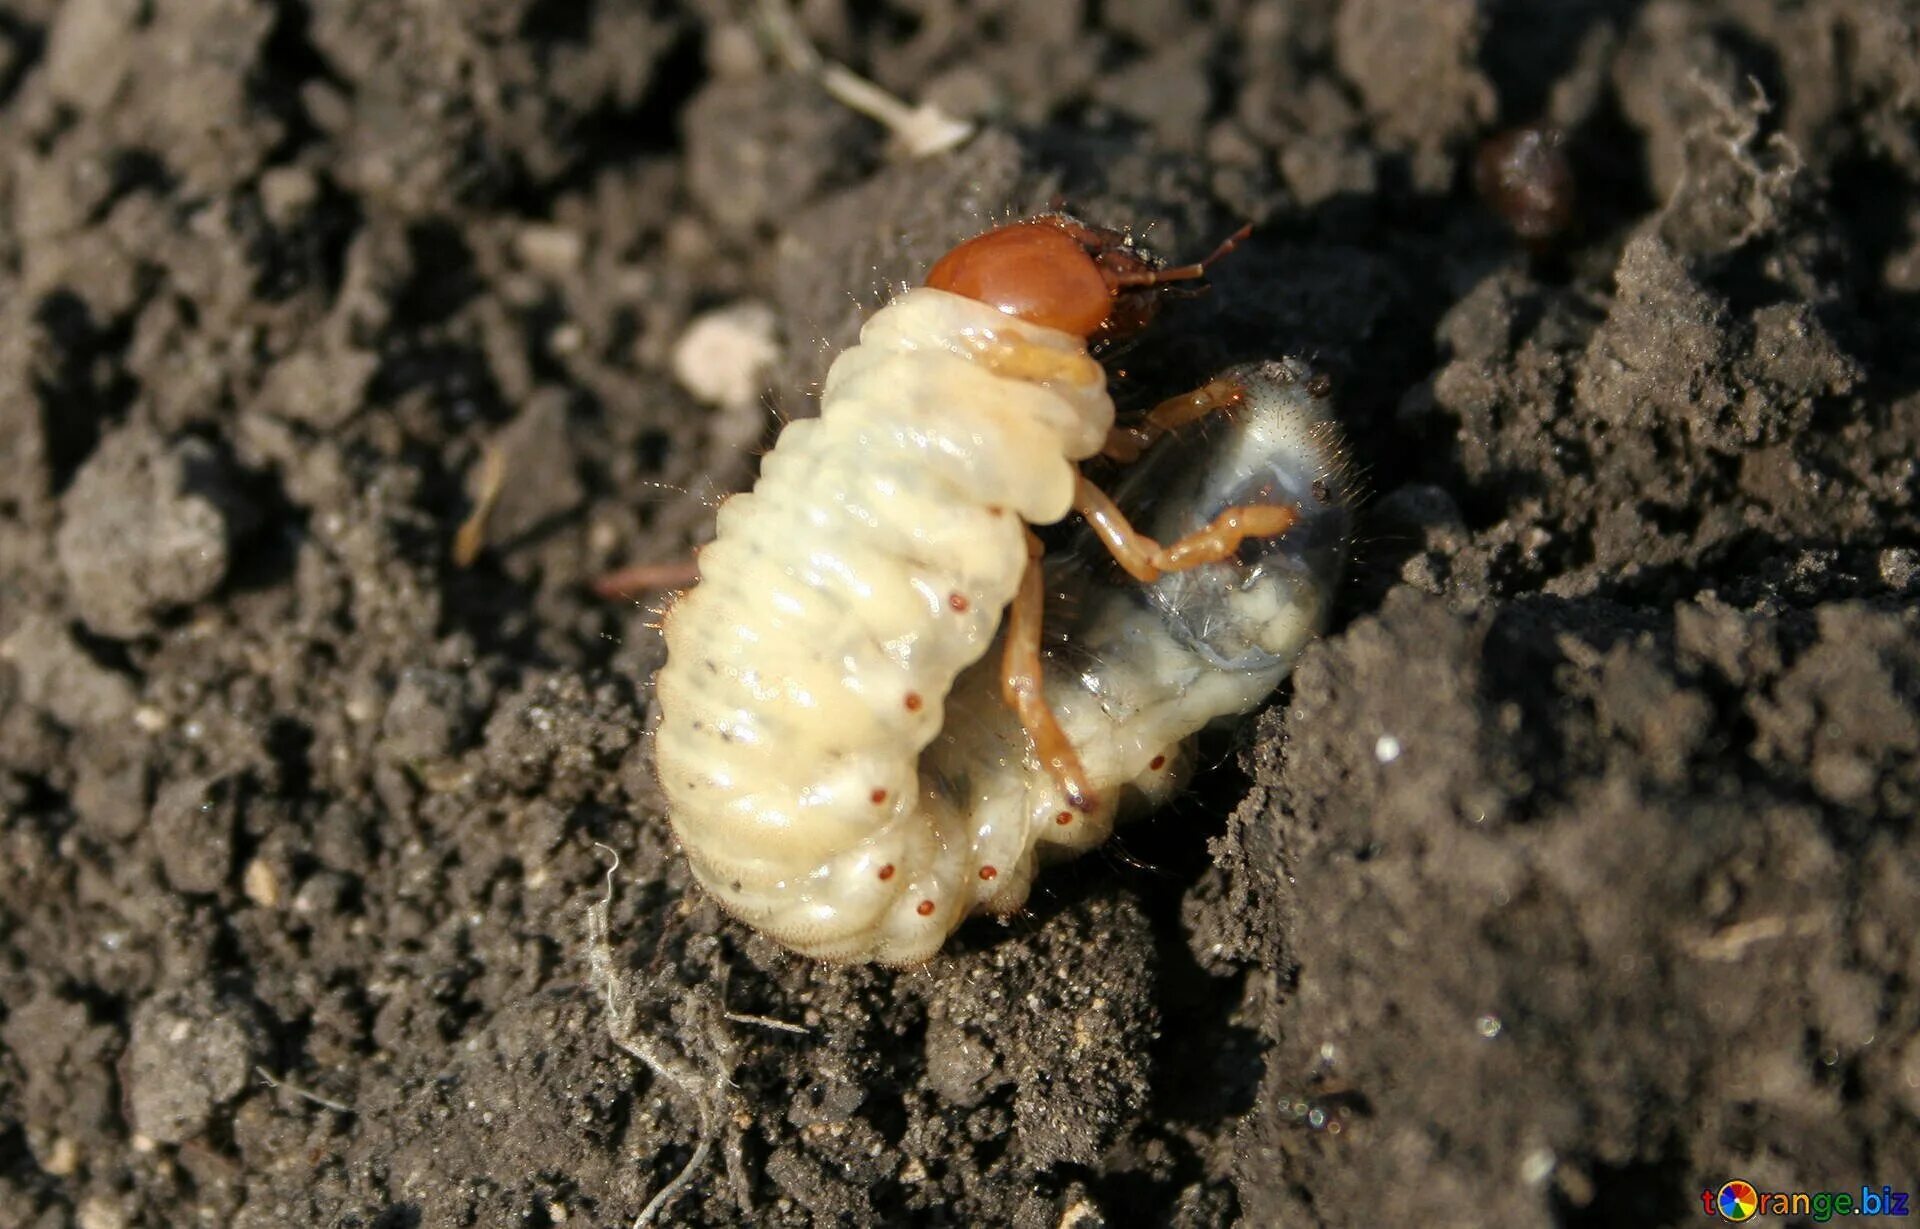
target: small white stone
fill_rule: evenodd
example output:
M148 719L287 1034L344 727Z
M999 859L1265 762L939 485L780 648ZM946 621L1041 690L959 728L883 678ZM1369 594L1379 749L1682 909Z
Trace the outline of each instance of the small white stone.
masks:
M1377 762L1384 765L1391 763L1398 759L1402 751L1401 743L1396 737L1388 734L1383 734L1377 738L1374 751Z
M280 884L274 868L265 859L255 858L248 863L244 871L242 884L245 895L256 904L264 908L277 908L281 898Z
M128 1222L127 1216L117 1202L102 1196L88 1196L80 1205L76 1212L74 1224L80 1229L124 1229Z
M62 1135L55 1138L41 1161L41 1168L48 1174L55 1177L70 1177L79 1167L80 1155L77 1143L69 1136Z
M1102 1211L1097 1205L1086 1199L1080 1199L1065 1210L1057 1223L1056 1229L1079 1229L1083 1226L1103 1225L1106 1221Z
M710 404L730 407L756 404L763 389L767 373L779 357L775 314L767 304L749 301L720 308L695 318L677 342L670 360L674 376L692 395Z
M579 233L563 226L536 223L523 228L515 238L515 252L526 266L544 275L557 278L575 272L583 261L585 242Z

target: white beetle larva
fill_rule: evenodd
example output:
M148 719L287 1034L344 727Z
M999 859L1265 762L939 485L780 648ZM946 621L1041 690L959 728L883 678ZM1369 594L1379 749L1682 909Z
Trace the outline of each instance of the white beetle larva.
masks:
M1093 775L1043 695L1039 624L1045 589L1039 543L1028 528L1079 511L1120 564L1142 581L1232 558L1245 541L1285 533L1309 510L1291 485L1250 487L1265 501L1232 505L1167 545L1138 532L1076 466L1098 452L1128 459L1170 428L1223 407L1246 405L1271 382L1221 379L1153 410L1139 427L1116 432L1102 368L1087 353L1089 340L1126 334L1146 324L1161 284L1200 276L1209 262L1164 271L1112 234L1057 216L1001 227L956 248L934 266L927 283L876 313L827 375L820 418L790 423L764 461L755 491L727 501L700 561L701 583L669 611L666 661L657 678L656 763L675 829L698 879L740 918L797 951L822 958L907 963L928 958L969 912L1016 907L1031 879L1035 835L983 808L975 783L1021 777L1056 791L1045 839L1077 848L1091 842L1065 830L1110 827L1116 787L1140 775L1105 772L1115 740L1092 735L1104 771ZM1004 744L970 765L957 738L921 761L944 727L958 728L947 699L959 673L988 654L1003 610L1009 613L996 678L1013 718L994 717L1033 769L1014 772ZM1172 744L1166 722L1129 719L1113 728ZM992 692L992 675L956 699ZM1315 478L1334 469L1326 454L1311 469Z

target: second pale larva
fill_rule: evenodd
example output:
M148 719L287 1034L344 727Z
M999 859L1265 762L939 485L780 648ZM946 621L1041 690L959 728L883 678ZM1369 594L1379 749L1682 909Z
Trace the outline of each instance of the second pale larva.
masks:
M970 821L969 838L981 882L975 909L1004 914L1023 905L1040 862L1050 853L1077 854L1107 839L1116 817L1158 806L1185 782L1191 736L1214 720L1246 714L1275 690L1308 640L1322 630L1345 560L1352 519L1352 489L1339 431L1320 383L1297 361L1237 366L1219 378L1243 391L1230 419L1197 440L1167 439L1129 471L1115 498L1157 536L1180 537L1206 524L1224 507L1284 503L1299 509L1299 519L1284 535L1247 541L1233 557L1141 584L1107 580L1103 561L1084 543L1048 558L1049 587L1076 599L1065 620L1062 644L1047 665L1047 695L1102 801L1089 813L1072 812L1057 780L1032 764L1019 723L998 703L991 671L978 666L960 676L948 701L946 726L920 761L923 781Z
M927 283L875 314L827 375L820 418L790 424L764 462L756 490L728 501L701 559L702 583L668 612L655 759L673 823L697 878L740 918L795 950L824 958L902 963L928 958L966 914L1023 899L1035 840L975 806L953 785L976 775L929 745L955 724L947 700L957 675L985 656L1007 611L996 679L1017 720L1004 724L1063 802L1046 836L1070 846L1073 825L1104 832L1115 803L1089 769L1045 698L1039 626L1045 588L1039 543L1029 528L1080 511L1121 565L1143 581L1232 557L1245 541L1280 534L1300 518L1299 494L1232 506L1167 546L1135 530L1075 464L1100 452L1124 459L1173 426L1248 398L1243 382L1222 379L1153 410L1138 428L1120 431L1089 340L1125 335L1147 323L1163 284L1200 275L1208 262L1165 271L1113 235L1059 216L1002 227L955 249L934 266Z

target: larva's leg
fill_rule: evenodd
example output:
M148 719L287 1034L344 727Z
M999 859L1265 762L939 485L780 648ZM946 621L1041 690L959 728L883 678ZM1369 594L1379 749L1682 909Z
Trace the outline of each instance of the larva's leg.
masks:
M1151 409L1136 424L1112 427L1102 451L1103 456L1122 463L1134 462L1147 448L1168 433L1217 411L1238 405L1246 395L1244 387L1237 381L1229 379L1215 379L1195 390L1170 398Z
M1017 339L968 335L961 339L993 374L1032 383L1060 383L1077 386L1104 385L1105 373L1100 364L1084 352L1052 349Z
M1156 581L1163 573L1199 566L1230 557L1247 537L1273 537L1286 531L1299 518L1296 509L1287 505L1259 505L1230 507L1219 514L1210 524L1165 546L1135 529L1109 497L1081 474L1076 481L1074 505L1123 569L1142 583Z
M1026 533L1028 560L1016 595L1008 609L1001 681L1002 697L1032 739L1037 756L1062 789L1071 805L1082 812L1090 811L1096 802L1079 756L1045 700L1042 686L1041 627L1044 609L1044 546L1030 529Z

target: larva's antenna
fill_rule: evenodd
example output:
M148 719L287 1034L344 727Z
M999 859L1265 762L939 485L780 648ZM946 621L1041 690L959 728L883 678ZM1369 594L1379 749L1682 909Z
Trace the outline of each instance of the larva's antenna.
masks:
M1110 274L1107 280L1110 286L1117 288L1144 288L1171 282L1203 278L1211 266L1237 248L1252 232L1253 224L1249 221L1219 244L1208 256L1197 262L1169 269L1150 269Z

